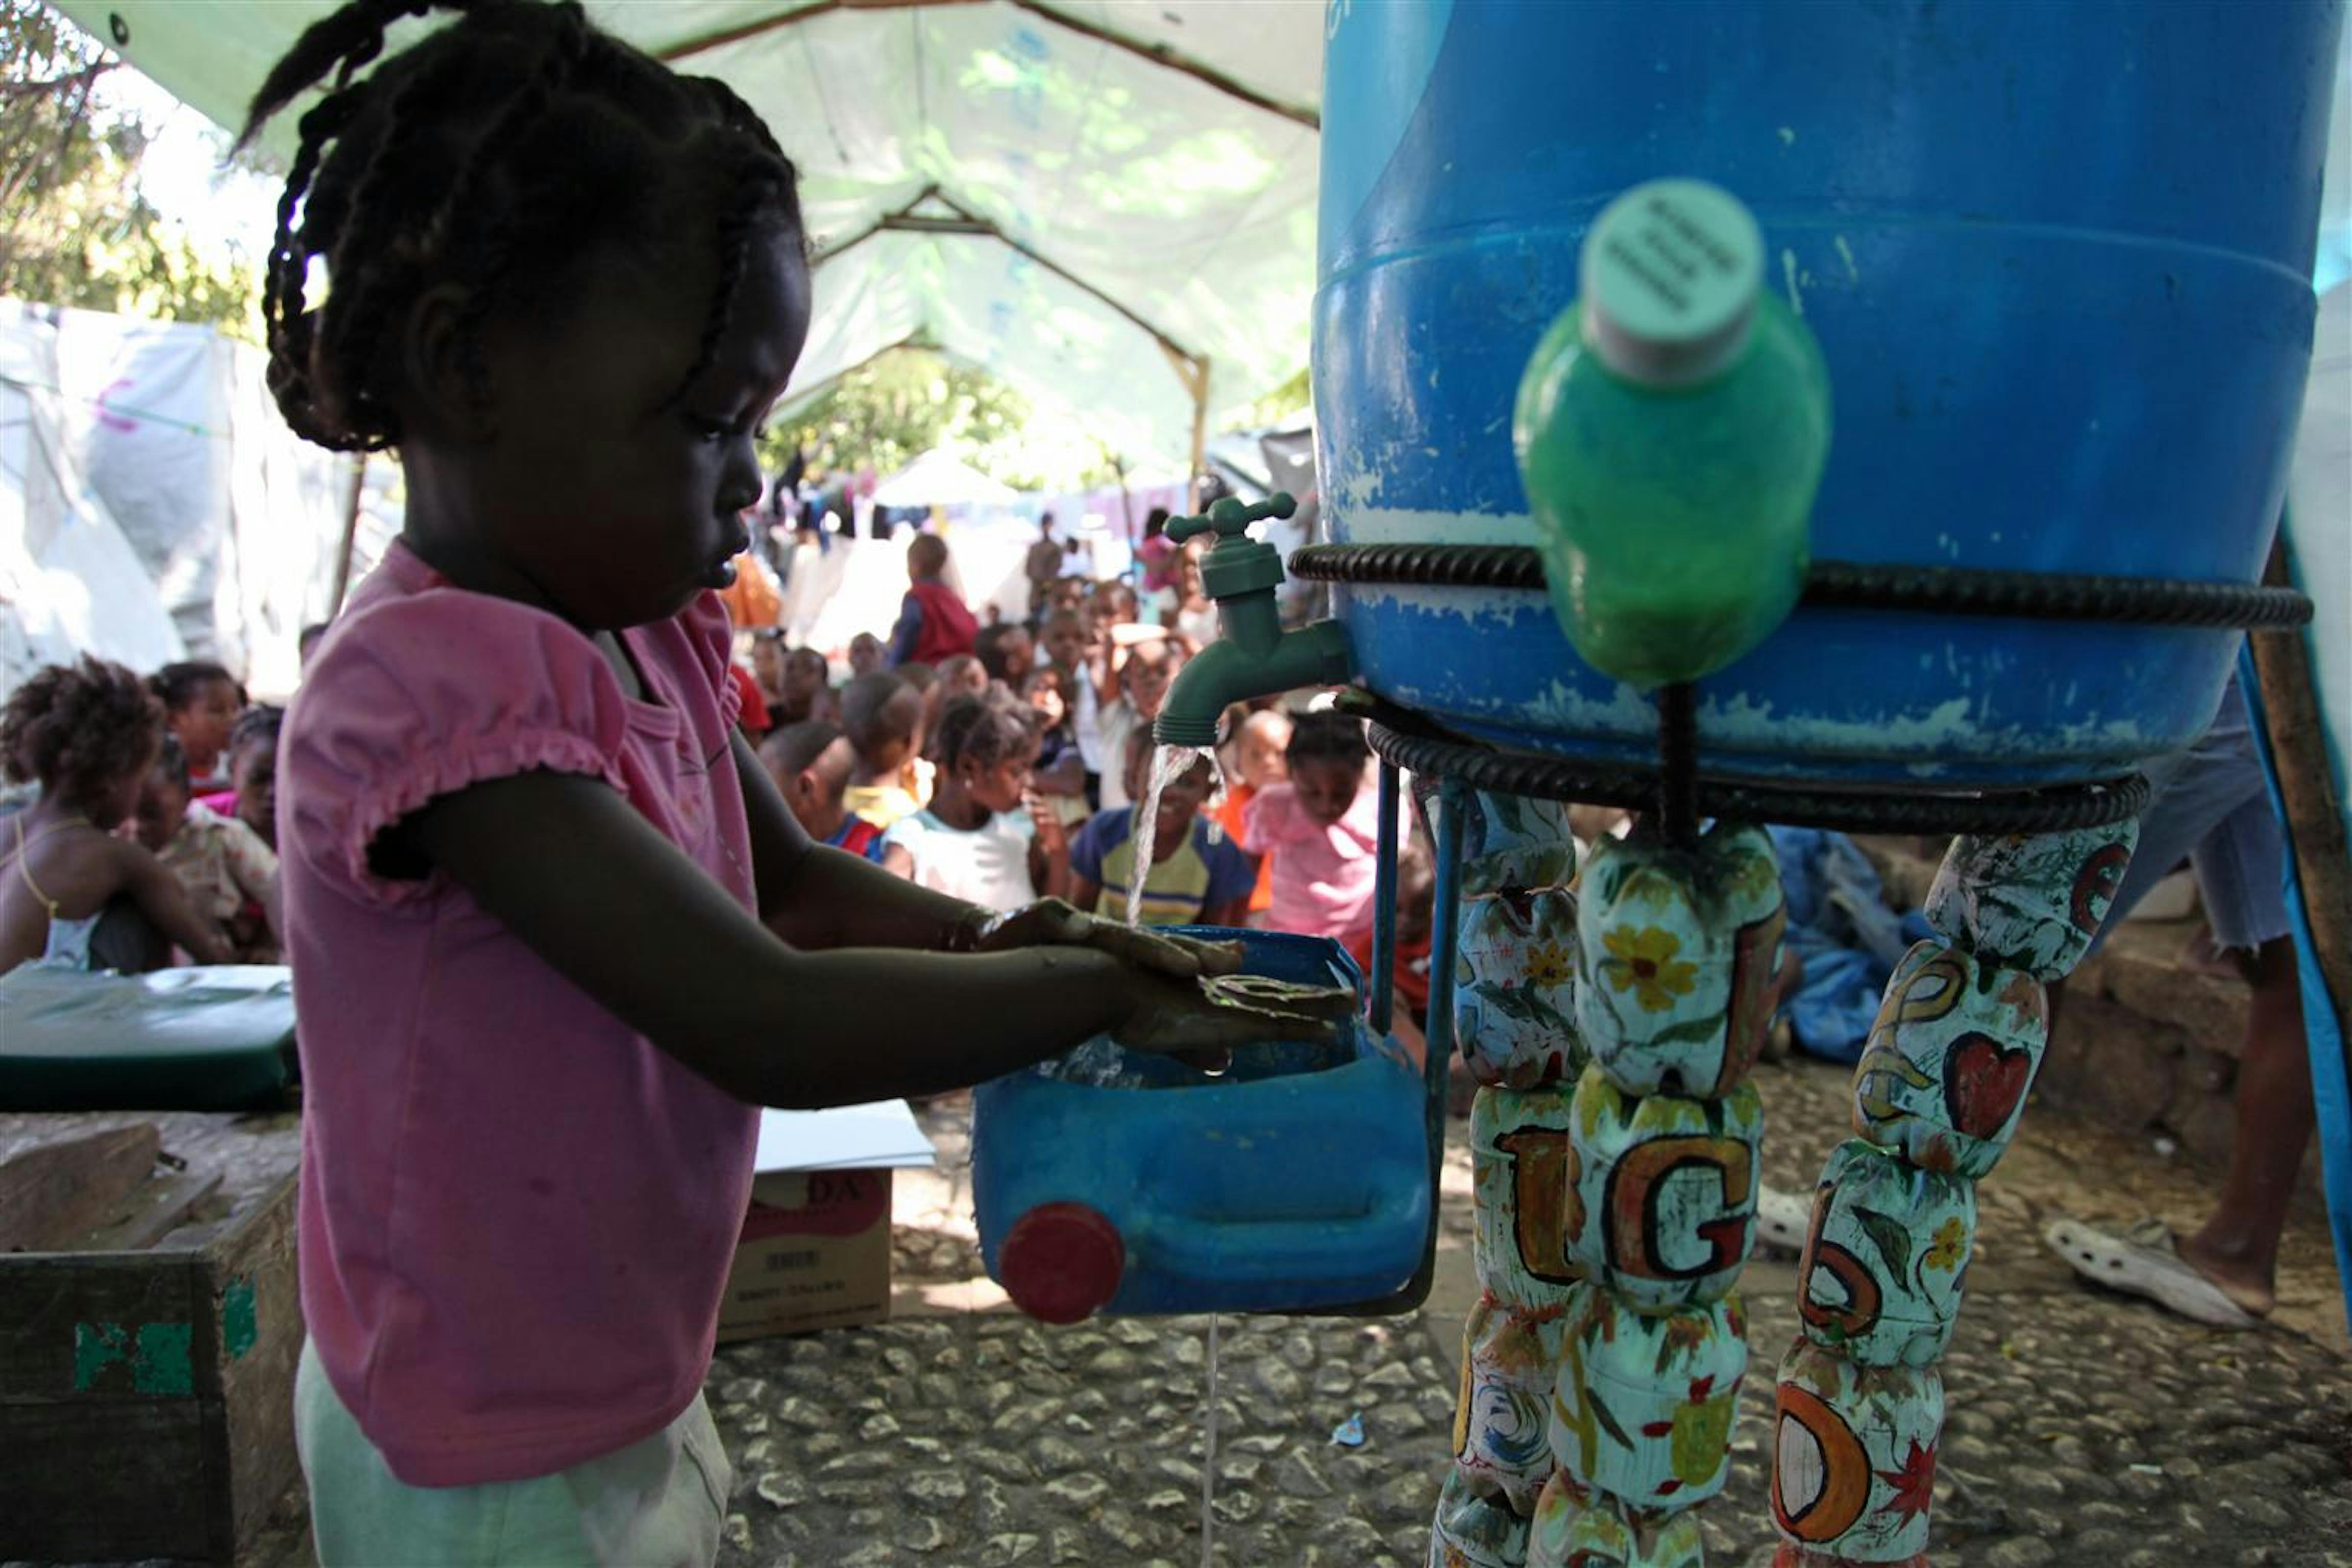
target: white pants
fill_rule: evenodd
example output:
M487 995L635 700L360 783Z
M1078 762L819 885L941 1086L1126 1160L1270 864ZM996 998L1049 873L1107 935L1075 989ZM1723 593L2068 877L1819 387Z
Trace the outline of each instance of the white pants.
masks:
M708 1568L715 1560L732 1475L702 1396L665 1428L634 1445L550 1476L517 1481L446 1488L415 1488L399 1480L346 1409L306 1341L298 1369L295 1404L298 1447L310 1490L313 1537L321 1568Z

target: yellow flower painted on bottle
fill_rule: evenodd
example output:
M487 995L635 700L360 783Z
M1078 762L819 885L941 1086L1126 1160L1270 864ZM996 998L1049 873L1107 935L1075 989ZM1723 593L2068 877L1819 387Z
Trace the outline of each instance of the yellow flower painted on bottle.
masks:
M1570 953L1562 944L1539 942L1529 944L1524 973L1526 983L1532 986L1555 986L1567 983L1572 975L1572 964Z
M1965 1227L1962 1220L1956 1215L1947 1218L1935 1231L1932 1243L1923 1260L1923 1267L1948 1272L1956 1268L1961 1260L1966 1240Z
M1610 955L1601 964L1616 992L1633 991L1642 1010L1654 1013L1672 1010L1675 996L1690 994L1694 988L1696 965L1674 956L1681 950L1679 937L1659 927L1637 930L1625 924L1604 935L1603 942Z

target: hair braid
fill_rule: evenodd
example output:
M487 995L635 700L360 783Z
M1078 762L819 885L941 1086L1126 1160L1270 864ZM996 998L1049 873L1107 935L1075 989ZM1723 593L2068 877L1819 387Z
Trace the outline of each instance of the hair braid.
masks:
M557 310L603 250L659 254L712 203L719 276L688 381L707 370L727 333L760 226L780 213L803 245L794 169L757 114L722 82L685 77L595 27L576 0L354 0L306 30L256 94L243 141L315 87L327 95L305 112L263 285L272 390L292 427L310 440L341 450L376 448L400 441L399 408L385 348L425 289L453 284L467 293L456 337L467 377L481 382L483 329L494 310ZM383 58L392 25L440 8L464 12L460 21ZM305 297L312 259L322 259L331 289L315 307Z

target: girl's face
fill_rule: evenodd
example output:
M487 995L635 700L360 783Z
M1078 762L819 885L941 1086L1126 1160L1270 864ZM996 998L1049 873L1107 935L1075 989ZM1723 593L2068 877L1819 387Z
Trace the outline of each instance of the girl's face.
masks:
M1254 790L1262 790L1272 784L1285 781L1288 775L1286 753L1286 735L1272 726L1244 724L1238 742L1238 767L1244 783Z
M209 777L227 742L238 711L237 693L232 682L215 678L201 683L186 707L172 710L166 719L172 733L178 738L190 764L192 776Z
M455 515L430 518L422 531L490 590L541 599L584 629L607 630L669 618L704 590L727 586L748 538L741 513L758 501L763 485L753 439L786 384L808 332L809 280L797 234L772 222L753 227L722 334L709 366L680 384L698 356L717 290L720 258L698 228L648 259L616 251L584 266L579 302L541 323L525 312L494 313L479 336L487 372L478 413L446 389L415 427L459 440L424 439Z
M1198 551L1188 546L1179 557L1176 564L1175 585L1181 599L1189 605L1205 602Z
M809 710L827 687L829 669L823 657L813 649L802 648L785 657L780 691L787 709L797 712Z
M988 690L990 679L984 667L969 656L956 656L942 668L939 688L947 699L959 695L982 696Z
M276 843L275 780L278 761L275 742L268 739L250 740L237 749L231 761L231 777L236 788L237 816L273 847Z
M1000 645L1003 658L1012 683L1017 685L1028 673L1034 664L1034 649L1031 637L1025 628L1015 626L1005 634Z
M139 842L152 853L161 854L169 845L184 821L191 793L159 768L150 768L145 777L131 817Z
M1156 718L1173 679L1179 660L1166 653L1147 653L1140 650L1130 658L1124 670L1125 690L1139 717Z
M751 652L751 667L755 680L764 693L782 696L787 690L787 652L780 637L761 637L754 640Z
M1345 817L1361 784L1364 764L1316 757L1291 765L1291 779L1300 808L1312 819L1326 826L1334 825Z
M1087 636L1086 627L1076 616L1065 616L1058 613L1048 620L1043 630L1043 638L1047 658L1052 664L1066 669L1075 669L1084 656Z
M957 773L966 792L974 802L995 813L1020 810L1030 782L1031 762L1027 755L1017 755L986 766L968 759L959 761Z
M1048 731L1057 728L1066 716L1067 707L1061 687L1060 671L1049 666L1034 672L1026 684L1025 694L1032 710L1037 714L1044 728Z

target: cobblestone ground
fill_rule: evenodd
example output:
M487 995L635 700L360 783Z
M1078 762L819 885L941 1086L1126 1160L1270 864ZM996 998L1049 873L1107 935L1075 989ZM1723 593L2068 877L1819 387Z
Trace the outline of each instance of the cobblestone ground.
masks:
M1932 1556L1940 1568L2190 1568L2240 1563L2352 1568L2352 1373L2325 1234L2315 1215L2298 1215L2288 1245L2280 1322L2251 1335L2203 1331L2124 1299L2081 1289L2036 1238L2055 1211L2115 1222L2149 1212L2193 1224L2205 1204L2202 1180L2146 1149L2043 1118L1982 1189L1981 1233L1967 1310L1944 1369L1951 1412L1939 1465ZM730 1568L864 1568L1076 1564L1183 1568L1201 1562L1206 1319L1133 1321L1050 1330L984 1303L974 1249L950 1197L923 1230L901 1225L898 1270L932 1305L883 1327L723 1348L708 1388L737 1472L722 1562ZM1449 1169L1442 1295L1418 1313L1384 1321L1227 1318L1221 1322L1211 1560L1228 1568L1419 1568L1448 1445L1459 1323L1467 1302L1468 1158L1457 1146ZM1763 1568L1772 1552L1764 1499L1771 1369L1796 1330L1791 1268L1759 1258L1747 1279L1756 1352L1736 1434L1736 1479L1705 1515L1710 1563ZM1772 1121L1766 1165L1776 1185L1806 1188L1840 1131L1843 1068L1790 1063L1759 1073ZM961 1147L961 1106L949 1100L926 1112L953 1166ZM1335 1446L1333 1427L1360 1412L1363 1446Z

